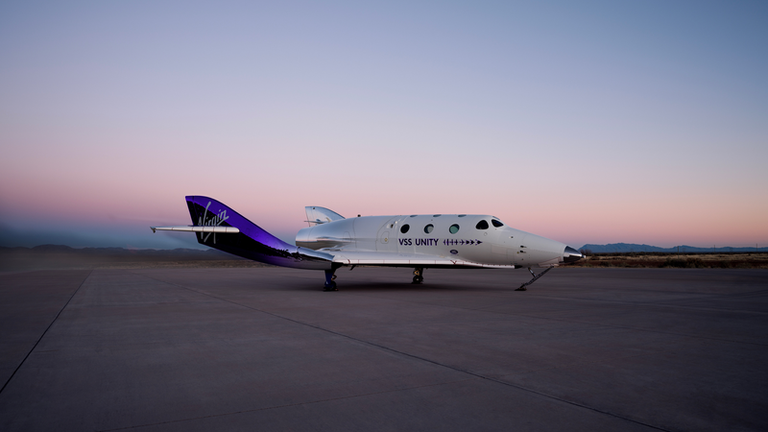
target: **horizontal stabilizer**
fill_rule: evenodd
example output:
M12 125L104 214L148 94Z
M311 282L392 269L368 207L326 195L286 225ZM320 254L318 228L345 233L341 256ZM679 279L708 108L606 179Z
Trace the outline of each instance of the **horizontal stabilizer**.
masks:
M150 227L153 232L160 231L194 232L199 233L229 233L236 234L240 232L239 228L228 226L168 226L166 227Z

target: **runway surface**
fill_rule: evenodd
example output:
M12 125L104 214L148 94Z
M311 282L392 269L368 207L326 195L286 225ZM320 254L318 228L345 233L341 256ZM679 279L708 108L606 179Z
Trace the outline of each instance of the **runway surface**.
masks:
M767 430L768 421L768 270L620 269L554 269L523 293L512 290L528 278L526 270L426 270L424 285L410 285L410 269L371 269L339 270L339 292L321 292L322 273L278 268L232 269L187 269L69 270L0 273L0 431L56 430L99 431L320 430L526 431L531 430L605 431Z

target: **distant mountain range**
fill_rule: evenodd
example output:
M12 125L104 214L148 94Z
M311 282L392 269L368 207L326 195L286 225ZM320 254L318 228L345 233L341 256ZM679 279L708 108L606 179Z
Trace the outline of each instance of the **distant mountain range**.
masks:
M768 247L757 248L753 247L728 247L704 248L682 245L669 248L664 248L642 244L613 243L615 244L598 245L594 244L586 244L578 249L582 251L589 251L593 253L613 253L636 252L652 252L673 253L677 252L712 253L751 252L768 252Z
M213 249L204 250L198 249L180 249L166 250L144 249L129 249L113 247L99 248L73 248L68 246L48 244L30 248L24 247L0 247L0 272L54 269L135 268L168 267L179 266L196 268L203 267L223 267L227 268L246 267L262 267L266 265L232 255Z
M245 259L214 249L186 249L180 248L171 250L161 249L128 249L117 247L97 247L75 248L63 245L55 245L48 244L36 246L31 248L23 247L0 247L0 254L52 255L106 256L112 257L155 258L170 258L192 260L198 260Z

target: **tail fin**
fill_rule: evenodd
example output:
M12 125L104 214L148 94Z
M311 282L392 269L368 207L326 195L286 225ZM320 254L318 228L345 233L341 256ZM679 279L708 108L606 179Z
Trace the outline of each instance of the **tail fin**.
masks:
M187 205L194 226L217 227L237 227L238 233L220 233L219 229L212 232L196 232L198 243L240 256L257 261L280 266L313 269L330 269L333 256L328 254L293 246L279 239L217 200L202 196L185 196Z
M324 207L314 206L306 206L305 211L307 219L306 221L312 226L312 224L321 224L339 220L346 219L344 217L337 213L329 209Z

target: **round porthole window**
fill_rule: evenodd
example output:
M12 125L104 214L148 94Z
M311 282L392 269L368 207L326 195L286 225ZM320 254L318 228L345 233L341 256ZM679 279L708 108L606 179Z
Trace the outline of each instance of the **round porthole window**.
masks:
M402 234L403 233L404 234L408 232L410 227L408 226L410 225L406 224L402 226L400 230Z
M460 228L458 224L454 224L450 226L449 231L451 234L455 234L459 231L459 227Z
M431 224L429 224L424 227L424 232L428 234L432 232L434 228L435 227Z

